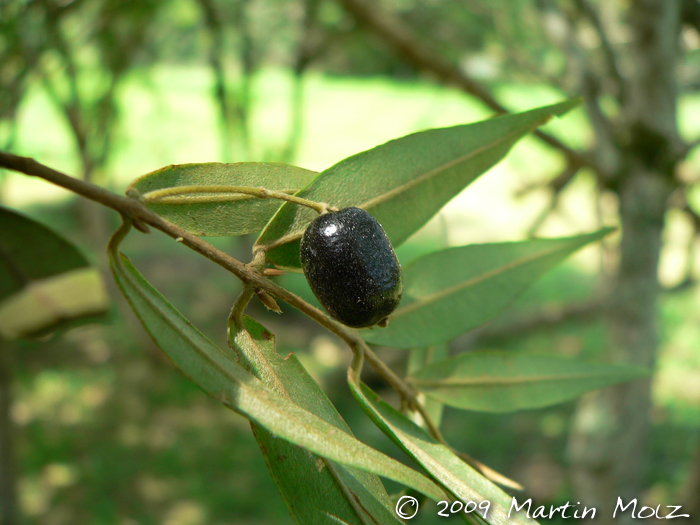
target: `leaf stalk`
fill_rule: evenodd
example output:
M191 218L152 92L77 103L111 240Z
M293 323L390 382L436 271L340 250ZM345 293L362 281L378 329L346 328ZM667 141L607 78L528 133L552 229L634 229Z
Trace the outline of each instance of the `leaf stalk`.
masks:
M141 195L140 200L147 203L166 203L171 204L192 202L192 195L205 193L210 194L235 194L248 195L256 198L265 199L269 198L281 200L308 207L314 210L320 214L327 213L331 207L327 204L306 199L284 192L286 191L271 190L261 187L233 186L222 185L202 186L199 185L195 186L182 186L155 190Z
M201 238L167 221L151 211L137 198L122 196L86 181L74 178L42 164L31 158L18 156L0 151L0 167L10 169L31 176L36 176L84 197L102 204L130 218L113 239L121 239L128 231L134 219L157 229L232 273L251 289L249 301L257 287L294 307L339 337L354 351L355 357L353 377L358 380L364 358L376 370L410 407L415 408L425 420L430 433L442 443L444 440L425 409L417 399L414 390L399 377L372 351L358 334L332 319L323 312L291 292L264 277L259 270L250 265L245 264L216 248ZM237 301L239 309L244 309L245 298L242 293ZM235 316L238 312L235 305L231 312ZM253 264L258 262L254 257Z

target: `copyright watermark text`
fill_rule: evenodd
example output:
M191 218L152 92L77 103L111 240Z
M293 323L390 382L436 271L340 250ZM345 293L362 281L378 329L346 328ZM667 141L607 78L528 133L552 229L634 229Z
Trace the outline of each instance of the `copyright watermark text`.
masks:
M573 518L578 519L588 518L592 519L596 516L597 508L581 507L579 501L575 506L568 502L564 505L558 506L534 506L531 497L520 504L514 496L506 517L510 518L512 513L522 513L533 519ZM690 516L682 513L682 507L671 505L662 510L661 505L654 507L642 506L638 510L638 502L636 498L624 504L622 498L618 497L613 515L613 519L626 513L630 513L632 518L639 519L651 518L660 519L670 519ZM442 517L448 517L455 514L476 512L484 518L488 518L488 513L491 509L491 502L487 500L479 502L470 501L466 502L458 500L454 501L441 501L437 503L439 510L437 514ZM409 520L417 515L419 508L419 501L411 496L403 496L398 500L395 510L399 518Z
M463 513L468 514L472 512L477 511L482 517L486 518L492 504L487 499L478 503L473 501L464 502L457 500L452 502L446 501L437 502L440 509L437 514L443 517L448 517L454 514ZM411 496L402 496L398 501L395 509L397 516L403 519L411 519L416 516L419 509L419 503L417 499Z
M412 519L417 513L419 509L419 503L417 499L411 496L403 496L398 500L395 511L398 517L402 519Z

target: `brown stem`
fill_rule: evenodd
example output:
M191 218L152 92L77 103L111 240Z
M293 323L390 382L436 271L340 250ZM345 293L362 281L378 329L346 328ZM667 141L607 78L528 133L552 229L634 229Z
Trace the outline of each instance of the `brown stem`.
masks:
M592 4L587 0L573 0L579 10L588 20L596 32L600 40L602 50L607 66L609 74L614 80L617 85L620 100L624 100L625 95L624 91L625 87L625 82L620 72L618 65L618 60L607 33L604 28L601 20Z
M432 434L438 439L443 439L424 408L416 398L415 392L376 356L357 333L351 331L299 297L264 277L259 270L243 263L216 248L204 240L169 222L147 209L141 202L134 198L119 195L88 182L71 177L39 163L33 159L0 152L0 166L43 179L74 192L86 198L97 202L159 230L234 274L247 286L263 290L296 308L342 339L357 355L364 356L368 362L397 392L404 399L421 414Z
M211 39L211 44L209 60L214 76L215 84L214 91L219 110L222 138L222 154L225 160L228 161L234 157L231 150L233 139L233 121L235 116L229 103L229 97L224 59L225 41L222 24L219 14L212 0L197 0L204 14L204 20Z
M229 316L229 322L233 324L238 330L244 329L242 317L245 310L250 301L255 294L255 288L249 284L244 286L243 290L235 301Z
M570 183L579 172L580 168L576 166L567 165L561 172L552 179L546 182L539 182L526 186L519 190L516 194L517 197L521 197L526 195L533 191L543 188L549 188L553 192L555 196L562 192L565 187Z

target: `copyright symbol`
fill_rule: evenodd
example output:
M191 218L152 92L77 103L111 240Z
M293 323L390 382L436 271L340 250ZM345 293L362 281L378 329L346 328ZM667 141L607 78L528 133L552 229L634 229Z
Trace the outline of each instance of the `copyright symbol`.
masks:
M396 507L396 513L400 518L405 519L412 519L417 513L419 509L419 504L417 499L413 497L409 496L402 496L398 501ZM404 509L408 504L408 509L406 512Z

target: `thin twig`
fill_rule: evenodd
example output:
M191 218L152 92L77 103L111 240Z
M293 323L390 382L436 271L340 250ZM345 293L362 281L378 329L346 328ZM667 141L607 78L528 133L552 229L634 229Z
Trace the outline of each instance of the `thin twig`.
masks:
M249 284L246 284L236 300L229 315L229 322L233 324L238 330L244 329L243 318L243 314L250 301L255 294L254 292L255 288Z
M601 47L610 75L616 82L620 101L624 101L625 95L625 82L620 72L618 65L617 57L600 18L592 5L586 0L574 0L574 2L581 13L586 17L597 33L601 44Z
M320 4L320 0L305 0L303 4L303 17L301 25L301 37L296 46L296 51L292 69L293 77L289 103L289 109L290 117L286 141L280 157L285 161L292 159L298 152L302 137L304 124L304 110L305 72L314 59L319 55L322 49L327 49L325 39L319 37L321 33L316 26Z
M684 157L685 156L686 156L692 152L692 150L700 146L700 138L697 138L692 141L684 145L685 153Z
M682 0L682 4L681 21L693 27L700 36L700 3L696 0Z
M683 196L683 201L682 205L678 207L681 211L687 214L691 221L694 229L696 233L700 232L700 216L685 200L685 196Z
M554 212L558 205L560 196L564 189L573 179L579 171L578 167L567 166L559 175L544 185L551 189L550 201L533 222L528 231L527 236L531 238L535 237L537 233L547 218Z
M527 232L527 238L532 239L536 237L538 232L544 223L556 209L559 203L558 194L550 195L550 200L542 211L537 216L530 226Z
M498 113L510 113L507 109L496 100L486 87L475 81L455 65L446 60L438 53L431 50L416 39L409 29L385 12L379 12L376 8L372 7L364 0L339 0L348 11L354 15L357 20L365 25L386 41L395 51L402 58L419 69L432 72L443 82L456 85L463 91L474 96L485 104L489 108ZM563 153L566 157L569 163L583 167L597 168L592 159L570 148L553 136L536 129L533 134L549 145Z
M216 248L204 240L169 222L147 209L141 202L133 198L119 195L91 183L71 177L39 163L31 158L0 152L0 167L9 169L40 178L69 190L88 199L98 202L122 214L131 217L155 228L207 258L232 273L247 285L263 290L296 308L342 339L354 352L356 356L364 357L371 366L426 420L426 424L435 438L444 442L439 431L432 422L425 408L418 402L415 392L382 361L370 349L361 337L355 332L348 329L299 297L266 278L262 275L261 271L243 263Z
M559 195L568 184L575 178L579 171L579 168L575 166L567 166L562 172L549 182L549 187L554 191L555 195Z
M580 168L569 165L568 164L559 174L552 179L547 181L539 181L535 183L524 186L515 193L515 196L519 198L525 196L533 191L545 188L549 188L556 194L558 194L571 182L578 172Z
M224 54L225 44L222 25L218 12L212 0L197 0L204 14L204 20L208 30L211 41L209 60L214 76L215 84L214 88L216 100L218 104L222 137L222 153L226 160L233 158L231 148L233 139L232 124L233 118L227 88L226 71L224 65Z
M561 51L566 54L569 62L576 65L580 75L579 90L584 99L584 108L594 130L597 144L590 156L596 165L594 170L598 179L602 181L609 181L614 179L619 161L615 124L602 108L600 101L604 86L599 75L595 74L589 55L582 47L577 38L576 26L579 17L574 17L571 12L561 10L557 2L548 1L547 5L554 15L567 26L567 38L557 44ZM617 93L621 101L620 88Z
M568 11L562 10L557 2L548 1L547 6L551 11L567 28L567 38L557 44L561 51L565 53L570 64L575 64L578 71L577 76L580 76L579 90L585 101L584 108L595 131L594 135L597 140L597 148L595 148L595 159L607 159L606 163L597 161L596 175L601 179L609 179L616 170L610 166L611 159L616 159L616 151L614 147L616 145L615 128L613 121L607 116L600 103L601 94L604 86L601 77L595 73L589 54L578 41L576 27L580 19ZM621 102L620 87L616 93Z

